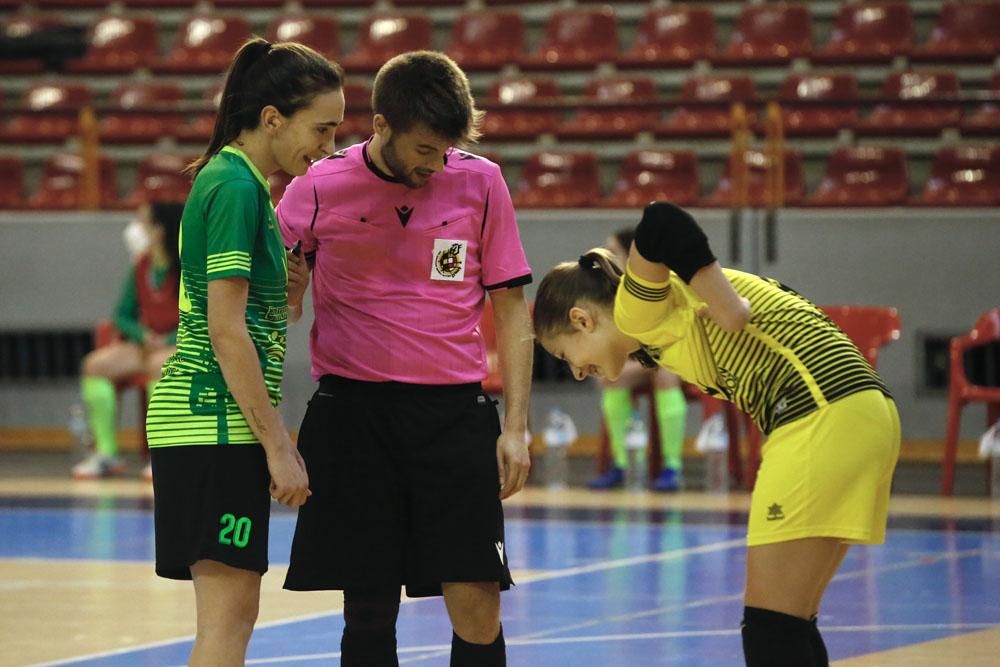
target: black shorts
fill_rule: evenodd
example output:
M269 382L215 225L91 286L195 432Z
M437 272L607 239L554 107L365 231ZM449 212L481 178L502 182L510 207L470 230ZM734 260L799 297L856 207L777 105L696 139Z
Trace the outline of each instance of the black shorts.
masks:
M442 386L362 382L325 375L311 400L299 433L298 447L306 463L313 494L299 510L285 589L318 590L406 585L410 597L440 595L442 582L498 582L502 591L511 585L505 544L496 455L500 426L495 403L475 384Z
M191 580L190 566L199 560L209 559L234 567L264 573L268 567L268 530L271 500L269 491L270 477L263 448L260 444L151 447L151 460L153 473L156 559L156 574L165 578Z

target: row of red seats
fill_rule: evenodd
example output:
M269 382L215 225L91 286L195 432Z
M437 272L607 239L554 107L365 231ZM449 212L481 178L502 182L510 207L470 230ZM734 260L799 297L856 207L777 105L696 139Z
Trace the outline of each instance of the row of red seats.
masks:
M752 79L745 75L690 76L674 101L682 104L665 115L655 108L642 105L660 100L651 77L596 77L585 86L584 101L568 119L561 107L542 108L526 106L546 102L558 104L562 98L555 78L504 78L493 82L481 100L489 109L482 132L488 141L533 140L543 134L553 134L562 139L629 139L642 132L670 138L727 136L731 133L729 102L760 100ZM968 135L995 135L1000 133L1000 104L985 102L962 113L959 103L914 105L912 100L955 97L960 91L958 75L951 71L910 71L890 73L882 87L882 97L907 100L906 104L879 103L863 118L859 109L863 104L853 73L788 74L776 97L784 106L783 126L789 136L830 136L848 128L860 135L934 136L947 128L959 128ZM111 92L110 107L99 114L100 140L110 143L146 143L170 136L185 144L207 142L214 123L214 112L187 113L182 88L172 83L123 81ZM94 102L91 89L80 83L41 83L24 90L20 110L0 125L0 141L9 143L62 142L79 131L76 111ZM364 84L348 84L344 89L350 108L338 133L342 137L363 135L372 131L369 108L370 88ZM218 107L219 86L207 90L211 106ZM991 90L1000 97L1000 71L991 78ZM683 106L684 102L720 102L719 107Z
M838 148L829 156L824 177L815 191L807 195L801 153L788 149L784 156L784 206L880 206L903 205L952 206L1000 206L1000 147L964 146L939 149L932 162L931 173L919 196L911 199L904 151L897 148L864 147ZM519 182L512 188L515 205L525 208L605 207L634 208L658 198L689 206L729 207L734 203L733 162L728 162L712 194L703 197L697 156L691 151L641 150L629 154L623 161L611 192L602 198L597 154L590 152L542 152L529 157ZM23 198L23 165L17 157L0 157L0 169L6 176L0 183L0 209L43 209L72 210L79 207L79 179L85 163L78 155L58 154L47 160L40 188L28 199ZM183 200L187 195L191 180L179 172L193 157L155 153L140 164L135 189L125 198L118 197L115 162L104 156L100 162L101 205L105 208L133 208L146 199ZM770 158L758 150L747 151L747 206L768 207L767 173ZM273 197L279 199L290 178L281 173L271 178Z
M621 67L685 67L702 58L723 66L751 66L788 63L792 58L808 58L818 63L887 62L898 56L927 61L971 60L988 61L1000 54L1000 4L991 0L946 0L927 41L915 46L912 13L908 2L853 2L842 5L830 41L814 49L811 14L805 4L772 3L745 5L728 44L717 49L714 16L710 7L681 5L651 8L641 21L636 38L629 48L619 53L618 24L612 8L555 10L546 22L540 45L530 53L526 50L525 21L520 12L474 11L462 14L454 24L446 51L468 70L494 70L513 63L525 69L591 68L602 63L614 63ZM90 29L90 47L84 58L69 64L70 71L92 73L125 72L147 66L160 73L217 73L224 70L236 49L251 33L249 22L241 15L199 14L182 23L174 47L161 58L155 18L137 15L113 15L96 18ZM349 73L374 71L393 55L408 50L433 48L431 19L423 14L379 12L367 17L359 29L355 50L345 55L341 50L338 22L334 16L303 14L276 17L265 32L271 40L299 40L340 61ZM28 14L7 19L6 35L23 36L60 22L59 18ZM0 73L32 73L45 69L42 62L0 62Z

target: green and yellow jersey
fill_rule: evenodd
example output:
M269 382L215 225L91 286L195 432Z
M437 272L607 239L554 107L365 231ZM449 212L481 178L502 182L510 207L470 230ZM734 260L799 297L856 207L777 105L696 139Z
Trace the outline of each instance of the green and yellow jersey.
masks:
M764 434L838 399L871 388L890 396L886 386L850 339L816 305L775 280L730 269L722 269L737 293L750 302L752 314L748 324L738 332L725 332L710 319L697 314L704 303L674 272L666 283L647 282L627 271L619 286L615 301L615 323L623 333L638 340L654 361L710 394L730 401L750 416Z
M250 281L245 323L259 357L267 390L274 406L279 402L286 346L287 304L287 261L266 180L242 152L226 146L205 165L195 180L183 212L180 234L181 275L177 351L164 365L163 374L150 399L147 417L147 436L150 447L252 443L258 442L226 385L208 334L207 303L208 281L238 276Z

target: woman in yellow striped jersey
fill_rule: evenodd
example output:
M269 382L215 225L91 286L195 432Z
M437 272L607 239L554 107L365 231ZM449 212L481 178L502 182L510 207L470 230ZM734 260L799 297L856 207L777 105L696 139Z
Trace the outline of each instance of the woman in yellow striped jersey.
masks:
M730 401L749 414L768 437L750 508L744 618L741 626L747 667L809 667L828 664L827 652L816 623L822 595L852 543L876 544L884 541L889 491L899 448L899 422L894 403L884 383L845 334L814 304L775 280L720 267L702 230L686 211L665 202L654 202L645 208L623 273L607 250L596 249L554 268L540 284L534 307L535 333L547 351L568 363L579 381L593 374L610 380L618 377L628 357L665 368L712 395Z

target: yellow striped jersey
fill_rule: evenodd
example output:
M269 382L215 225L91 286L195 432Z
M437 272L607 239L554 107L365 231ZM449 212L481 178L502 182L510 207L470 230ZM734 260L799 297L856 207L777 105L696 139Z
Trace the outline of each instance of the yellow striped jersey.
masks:
M625 334L638 340L644 349L657 363L710 394L730 401L750 416L764 434L838 399L860 391L876 389L890 396L884 383L850 339L818 307L778 281L735 270L722 269L737 293L751 302L751 316L747 325L738 332L725 332L709 318L696 314L705 303L673 272L667 282L653 283L626 272L616 294L614 313L616 325Z

